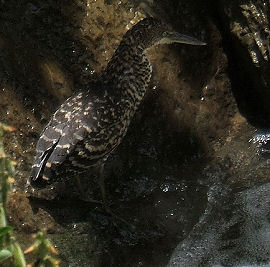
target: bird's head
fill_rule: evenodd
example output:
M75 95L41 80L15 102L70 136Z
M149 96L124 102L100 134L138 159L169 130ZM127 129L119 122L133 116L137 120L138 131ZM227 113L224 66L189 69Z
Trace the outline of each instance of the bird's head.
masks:
M167 24L162 21L155 18L145 18L132 27L126 34L125 37L136 46L140 47L144 49L154 45L160 44L181 43L193 45L205 45L207 44L193 37L189 36L173 31L171 27Z

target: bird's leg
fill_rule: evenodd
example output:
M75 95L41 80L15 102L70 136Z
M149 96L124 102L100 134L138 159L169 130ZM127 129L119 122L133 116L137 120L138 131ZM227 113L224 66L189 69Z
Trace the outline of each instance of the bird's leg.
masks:
M91 198L89 198L86 194L86 193L83 189L79 175L76 175L76 181L79 191L80 195L80 199L86 202L97 203L97 204L101 204L101 201L95 200Z
M84 196L85 194L85 193L82 187L81 182L79 175L76 175L76 181L80 194Z
M114 218L124 223L133 228L134 228L134 226L126 221L126 220L120 217L113 212L111 210L108 204L106 196L105 186L104 182L105 178L104 173L104 162L100 167L99 172L99 176L98 181L100 188L101 193L103 202L103 206L106 212Z
M102 197L104 209L107 211L107 209L109 209L106 197L106 193L104 181L105 180L104 171L104 163L100 166L99 171L98 183L100 188L100 189Z

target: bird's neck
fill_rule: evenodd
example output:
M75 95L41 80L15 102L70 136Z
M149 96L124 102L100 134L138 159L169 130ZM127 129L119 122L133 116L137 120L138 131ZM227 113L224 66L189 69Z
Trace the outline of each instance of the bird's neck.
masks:
M152 72L152 67L150 63L145 54L143 49L139 47L135 47L131 46L128 42L121 42L115 53L109 63L102 77L103 81L112 89L112 94L119 97L131 102L137 108L145 93L150 81Z

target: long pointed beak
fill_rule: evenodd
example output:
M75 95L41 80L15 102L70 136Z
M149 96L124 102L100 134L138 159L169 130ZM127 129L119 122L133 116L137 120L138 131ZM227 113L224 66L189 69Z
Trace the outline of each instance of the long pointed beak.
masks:
M179 43L182 43L192 45L206 45L206 43L199 40L193 37L187 35L181 34L177 32L171 32L173 33L169 33L165 36L158 42L161 44Z

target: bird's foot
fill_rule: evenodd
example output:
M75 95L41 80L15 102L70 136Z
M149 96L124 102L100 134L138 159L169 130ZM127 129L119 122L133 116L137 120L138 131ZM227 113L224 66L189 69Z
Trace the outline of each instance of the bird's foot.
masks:
M80 195L79 199L85 202L97 204L103 204L103 201L101 201L90 198L84 194L85 195Z
M136 228L133 224L130 223L126 220L114 213L107 204L103 204L104 208L104 209L108 215L109 214L113 219L115 219L123 223L129 227L133 230Z

